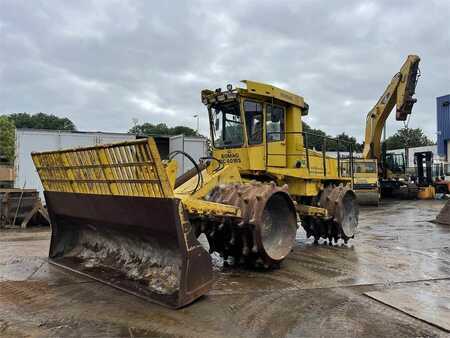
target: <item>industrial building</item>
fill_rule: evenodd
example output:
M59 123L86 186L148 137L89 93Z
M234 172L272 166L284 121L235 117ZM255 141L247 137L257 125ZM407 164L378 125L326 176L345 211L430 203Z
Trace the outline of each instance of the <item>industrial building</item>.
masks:
M450 98L450 94L442 96L436 98L437 104L437 142L438 152L439 156L443 157L447 161L449 161L450 153Z

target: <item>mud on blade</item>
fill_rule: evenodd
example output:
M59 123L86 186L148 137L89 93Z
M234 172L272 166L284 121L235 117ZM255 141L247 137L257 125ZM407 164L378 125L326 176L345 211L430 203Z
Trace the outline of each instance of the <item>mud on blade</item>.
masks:
M33 158L44 186L47 205L52 225L52 235L49 256L50 262L138 296L170 307L177 308L190 303L208 291L212 282L212 269L210 256L198 242L186 217L180 200L174 197L166 178L153 140L140 140L136 142L47 153L33 154Z

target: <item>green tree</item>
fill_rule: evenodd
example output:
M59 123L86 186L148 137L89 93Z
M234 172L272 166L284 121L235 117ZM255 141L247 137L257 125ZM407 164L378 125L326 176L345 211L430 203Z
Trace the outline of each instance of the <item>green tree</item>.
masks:
M39 113L35 114L21 113L14 113L7 116L14 122L16 128L46 129L55 130L66 130L73 131L77 129L74 124L70 119L58 117L52 114Z
M353 144L353 151L357 152L361 152L362 150L362 144L358 143L355 137L347 135L345 132L342 133L336 136L336 140L337 139L344 142L339 142L339 146L338 148L337 146L337 142L334 142L334 149L332 150L337 151L339 147L339 152L340 151L349 151L349 144Z
M199 134L194 130L190 128L185 126L181 126L169 127L164 123L160 123L155 125L151 123L145 123L132 127L129 131L129 133L146 136L151 135L176 135L183 134L187 136L199 136Z
M435 143L427 137L421 128L412 129L412 128L405 127L398 130L395 134L391 136L386 139L386 146L388 150L415 147L432 145Z
M336 151L339 149L339 151L350 151L349 143L353 143L353 151L360 152L362 151L362 144L358 143L355 137L350 136L343 132L335 137L330 136L320 129L316 129L309 126L307 123L303 122L303 131L307 133L308 148L313 148L321 152L324 142L324 137L333 138L331 139L327 139L326 143L326 147L327 151ZM334 139L338 139L344 141L339 143L339 147L338 146L338 142Z
M8 162L13 162L15 155L15 128L14 124L12 120L5 116L0 116L0 160L4 159Z
M321 151L323 146L323 138L328 136L326 133L319 129L315 129L311 127L306 123L302 121L303 128L303 132L304 132L308 135L305 135L308 149L309 148L313 148L317 150Z

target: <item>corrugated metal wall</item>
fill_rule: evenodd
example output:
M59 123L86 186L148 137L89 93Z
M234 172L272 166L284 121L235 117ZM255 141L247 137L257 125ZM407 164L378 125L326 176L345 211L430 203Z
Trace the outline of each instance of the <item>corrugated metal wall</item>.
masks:
M450 143L450 95L444 95L446 96L437 97L437 128L438 152L439 156L445 156L449 161L450 154L447 153L447 143Z

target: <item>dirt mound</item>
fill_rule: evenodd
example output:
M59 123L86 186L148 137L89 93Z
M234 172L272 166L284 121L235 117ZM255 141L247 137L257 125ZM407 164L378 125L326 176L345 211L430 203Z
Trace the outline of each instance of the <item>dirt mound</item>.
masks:
M450 225L450 199L444 206L436 218L436 222L441 224Z

